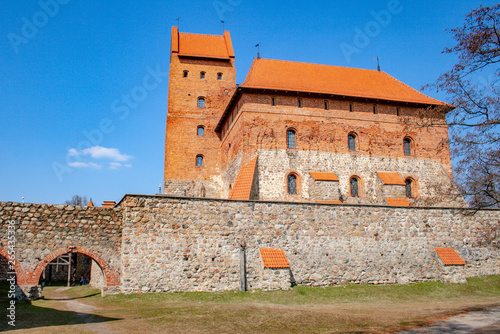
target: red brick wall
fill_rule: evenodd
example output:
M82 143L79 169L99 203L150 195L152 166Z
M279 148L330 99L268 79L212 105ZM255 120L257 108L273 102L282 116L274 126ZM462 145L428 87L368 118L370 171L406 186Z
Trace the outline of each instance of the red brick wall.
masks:
M215 133L214 129L224 109L235 89L235 73L234 60L224 61L189 58L179 58L176 54L172 54L170 68L168 109L166 131L165 163L164 176L165 181L170 180L209 180L215 175L220 175L220 140ZM203 167L196 167L196 157L199 153L204 156ZM205 108L198 108L198 100L200 96L205 98ZM197 136L197 126L204 126L204 136ZM205 72L205 78L201 80L200 75L201 71ZM183 77L183 71L189 71L187 78ZM222 80L218 80L217 73L222 73Z
M377 104L377 114L373 114L373 103L353 102L353 112L349 111L349 101L328 100L328 110L324 109L324 99L314 98L302 98L302 109L297 106L297 96L275 96L276 106L271 106L271 95L251 94L243 94L238 104L240 111L225 134L222 143L222 170L226 169L239 153L243 153L243 165L255 155L257 149L286 149L286 132L288 128L296 129L296 149L301 150L379 156L396 158L404 156L403 141L406 136L412 139L412 157L440 162L451 177L451 163L448 143L448 130L446 125L435 126L425 128L407 125L402 119L407 118L414 118L418 111L413 107L399 107L400 117L396 113L396 106ZM348 137L349 132L356 132L358 140L356 153L348 150ZM440 121L445 124L444 116Z

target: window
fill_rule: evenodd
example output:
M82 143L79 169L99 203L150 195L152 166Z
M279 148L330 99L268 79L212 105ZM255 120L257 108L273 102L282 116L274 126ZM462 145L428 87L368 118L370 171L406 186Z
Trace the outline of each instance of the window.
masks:
M198 126L197 131L197 135L200 136L204 136L204 127L202 126Z
M217 80L222 80L222 76L223 74L222 73L218 73L217 76Z
M407 138L404 138L403 144L404 146L404 155L406 156L410 156L412 155L411 148L411 139Z
M373 104L373 114L377 114L377 105L375 104Z
M327 110L328 110L328 101L325 100L324 103L324 109Z
M356 135L352 133L348 135L348 146L350 151L356 151Z
M353 110L353 105L351 102L349 105L349 112L353 112L354 108Z
M276 105L275 101L275 97L272 97L271 100L271 105L274 106Z
M290 129L288 130L287 131L287 148L291 149L296 148L296 140L295 136L296 134L294 130Z
M398 107L396 107L396 115L399 116L401 115L400 110L400 108Z
M406 197L410 197L409 198L413 197L412 187L413 183L411 179L409 179L409 178L405 180L405 185Z
M201 167L203 166L203 157L202 155L198 155L196 158L196 166Z
M205 79L205 76L206 72L200 72L200 79Z
M298 99L298 108L302 108L302 100L300 99Z
M297 194L297 176L293 174L290 174L287 179L288 190L288 194L294 195Z
M188 77L188 71L186 70L184 71L183 72L183 77L186 78Z
M205 106L205 99L203 97L199 97L198 100L198 107L200 108L204 108Z
M350 192L352 197L359 197L359 182L357 178L356 177L352 177L350 180Z

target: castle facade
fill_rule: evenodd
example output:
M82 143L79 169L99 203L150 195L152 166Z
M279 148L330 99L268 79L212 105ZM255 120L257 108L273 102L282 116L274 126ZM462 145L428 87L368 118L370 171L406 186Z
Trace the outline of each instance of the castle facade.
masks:
M229 32L219 36L181 33L174 26L172 36L165 154L164 193L170 195L251 200L416 206L467 206L453 182L445 114L452 107L419 92L383 72L335 66L256 58L243 84L236 85L235 56Z

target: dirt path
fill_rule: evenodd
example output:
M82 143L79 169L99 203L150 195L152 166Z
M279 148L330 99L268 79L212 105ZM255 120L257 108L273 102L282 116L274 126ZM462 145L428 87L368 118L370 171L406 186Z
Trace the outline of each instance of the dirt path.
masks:
M444 333L463 334L467 333L478 334L487 334L500 333L500 307L489 309L479 311L475 311L451 317L448 320L440 322L421 328L408 331L399 332L396 334L439 334Z
M64 295L64 291L70 289L69 287L63 287L55 290L52 299L57 300L65 301L65 306L64 310L76 312L78 317L80 317L83 323L85 324L75 325L75 327L82 331L101 334L102 333L116 333L112 331L108 324L103 322L94 322L93 320L94 316L93 311L99 308L94 306L83 303L74 299L68 299L68 297Z

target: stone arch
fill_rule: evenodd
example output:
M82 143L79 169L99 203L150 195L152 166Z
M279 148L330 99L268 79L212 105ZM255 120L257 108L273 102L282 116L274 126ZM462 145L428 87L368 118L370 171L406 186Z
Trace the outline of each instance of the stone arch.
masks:
M21 266L19 262L14 256L14 262L13 260L14 266L14 271L16 275L16 278L18 282L23 279L23 271ZM12 257L13 256L9 255L8 250L4 248L0 247L0 256L4 257L5 258L10 262L10 260Z
M121 283L119 273L112 267L97 253L89 249L84 247L74 246L63 247L52 252L48 255L43 258L36 266L30 278L28 283L32 285L37 285L44 268L53 260L60 256L64 254L71 253L78 253L86 255L93 259L97 263L101 269L103 273L104 279L104 287L118 286Z

